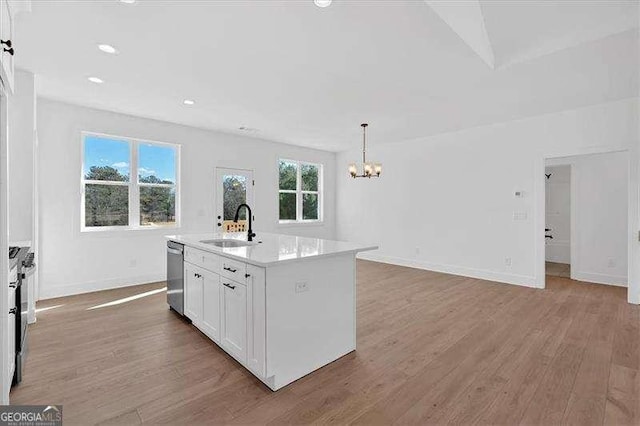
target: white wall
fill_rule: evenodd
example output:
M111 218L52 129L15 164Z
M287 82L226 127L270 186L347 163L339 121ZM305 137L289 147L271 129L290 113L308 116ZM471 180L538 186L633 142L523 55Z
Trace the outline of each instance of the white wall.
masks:
M362 257L516 284L539 287L544 286L544 159L593 152L631 150L633 160L637 163L638 125L638 100L634 98L584 108L455 132L414 141L371 146L368 150L369 159L383 162L384 172L380 179L351 179L347 172L347 163L358 160L360 153L356 151L340 153L337 159L337 234L339 239L366 239L380 244L380 250ZM636 231L638 222L636 201L628 241L634 247L629 256L637 255ZM633 163L632 173L633 201L637 199L637 168ZM523 199L514 197L515 190L525 191ZM637 288L629 300L637 301ZM375 135L375 123L368 134Z
M286 233L331 238L335 238L335 154L256 139L214 132L66 104L38 98L39 175L40 209L41 272L40 297L45 298L165 279L165 242L162 235L173 233L213 232L214 228L214 167L222 167L253 169L255 181L255 227L257 231ZM81 164L80 131L88 131L181 144L181 165L182 228L177 230L149 230L108 233L98 232L80 233L80 188ZM278 180L277 159L281 157L322 163L324 167L324 225L280 227L277 223L278 207Z
M571 166L573 183L571 191L571 205L573 226L572 239L571 277L576 280L599 283L626 286L628 269L627 254L627 230L629 157L627 152L618 152L561 158L550 160L547 164L565 164Z
M33 175L33 167L36 120L36 102L34 74L16 69L15 78L15 92L8 100L9 106L9 124L10 128L9 157L9 238L11 242L17 242L32 241L34 216L33 201L34 186Z
M572 263L571 262L571 165L560 165L545 167L545 190L546 188L545 196L545 227L551 230L547 233L554 238L545 240L545 261L568 264Z

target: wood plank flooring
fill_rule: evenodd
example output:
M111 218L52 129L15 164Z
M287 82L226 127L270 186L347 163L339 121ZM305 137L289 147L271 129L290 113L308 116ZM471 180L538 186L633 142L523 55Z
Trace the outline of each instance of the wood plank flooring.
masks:
M569 278L571 277L570 270L570 266L569 264L549 262L547 261L545 265L546 271L546 275L554 276L558 277Z
M160 283L44 301L39 304L38 323L30 328L30 352L23 382L10 393L13 404L63 404L65 424L267 424L271 425L321 423L346 424L513 424L640 425L640 307L627 304L625 288L581 283L558 277L549 277L545 291L359 260L358 265L358 350L274 393L267 388L199 332L167 309L164 291L110 306L90 308L165 287Z

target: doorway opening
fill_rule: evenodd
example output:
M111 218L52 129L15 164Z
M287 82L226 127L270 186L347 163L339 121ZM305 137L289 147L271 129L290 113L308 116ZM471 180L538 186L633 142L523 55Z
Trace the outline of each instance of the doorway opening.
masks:
M546 275L556 276L564 278L571 278L571 165L545 166L545 265Z
M627 151L621 151L549 159L545 160L545 239L544 250L545 270L547 279L559 277L582 282L628 287L629 272L629 156Z
M243 232L247 230L247 209L241 209L238 222L234 222L235 213L239 205L245 203L253 207L253 193L254 183L253 170L224 168L218 167L215 172L216 206L216 229L220 232Z

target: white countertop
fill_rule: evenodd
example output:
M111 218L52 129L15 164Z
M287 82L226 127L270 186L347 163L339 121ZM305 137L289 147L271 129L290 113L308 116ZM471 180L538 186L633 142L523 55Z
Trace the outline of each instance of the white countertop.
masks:
M167 240L239 260L258 266L264 267L316 257L328 256L372 250L379 248L374 245L361 244L297 236L259 232L254 239L255 245L240 247L231 247L223 248L200 242L204 240L219 239L246 240L248 235L244 232L237 233L216 233L194 234L172 235L166 236Z

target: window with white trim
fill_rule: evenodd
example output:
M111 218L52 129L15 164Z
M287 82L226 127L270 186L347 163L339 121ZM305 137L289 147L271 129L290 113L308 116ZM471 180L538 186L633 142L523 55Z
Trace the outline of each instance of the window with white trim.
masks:
M179 168L179 146L177 145L90 133L82 133L83 163L81 181L82 189L81 214L81 227L83 231L96 230L145 229L175 227L179 224L179 198L177 177Z
M294 160L280 159L279 164L279 223L310 222L322 222L322 165Z

